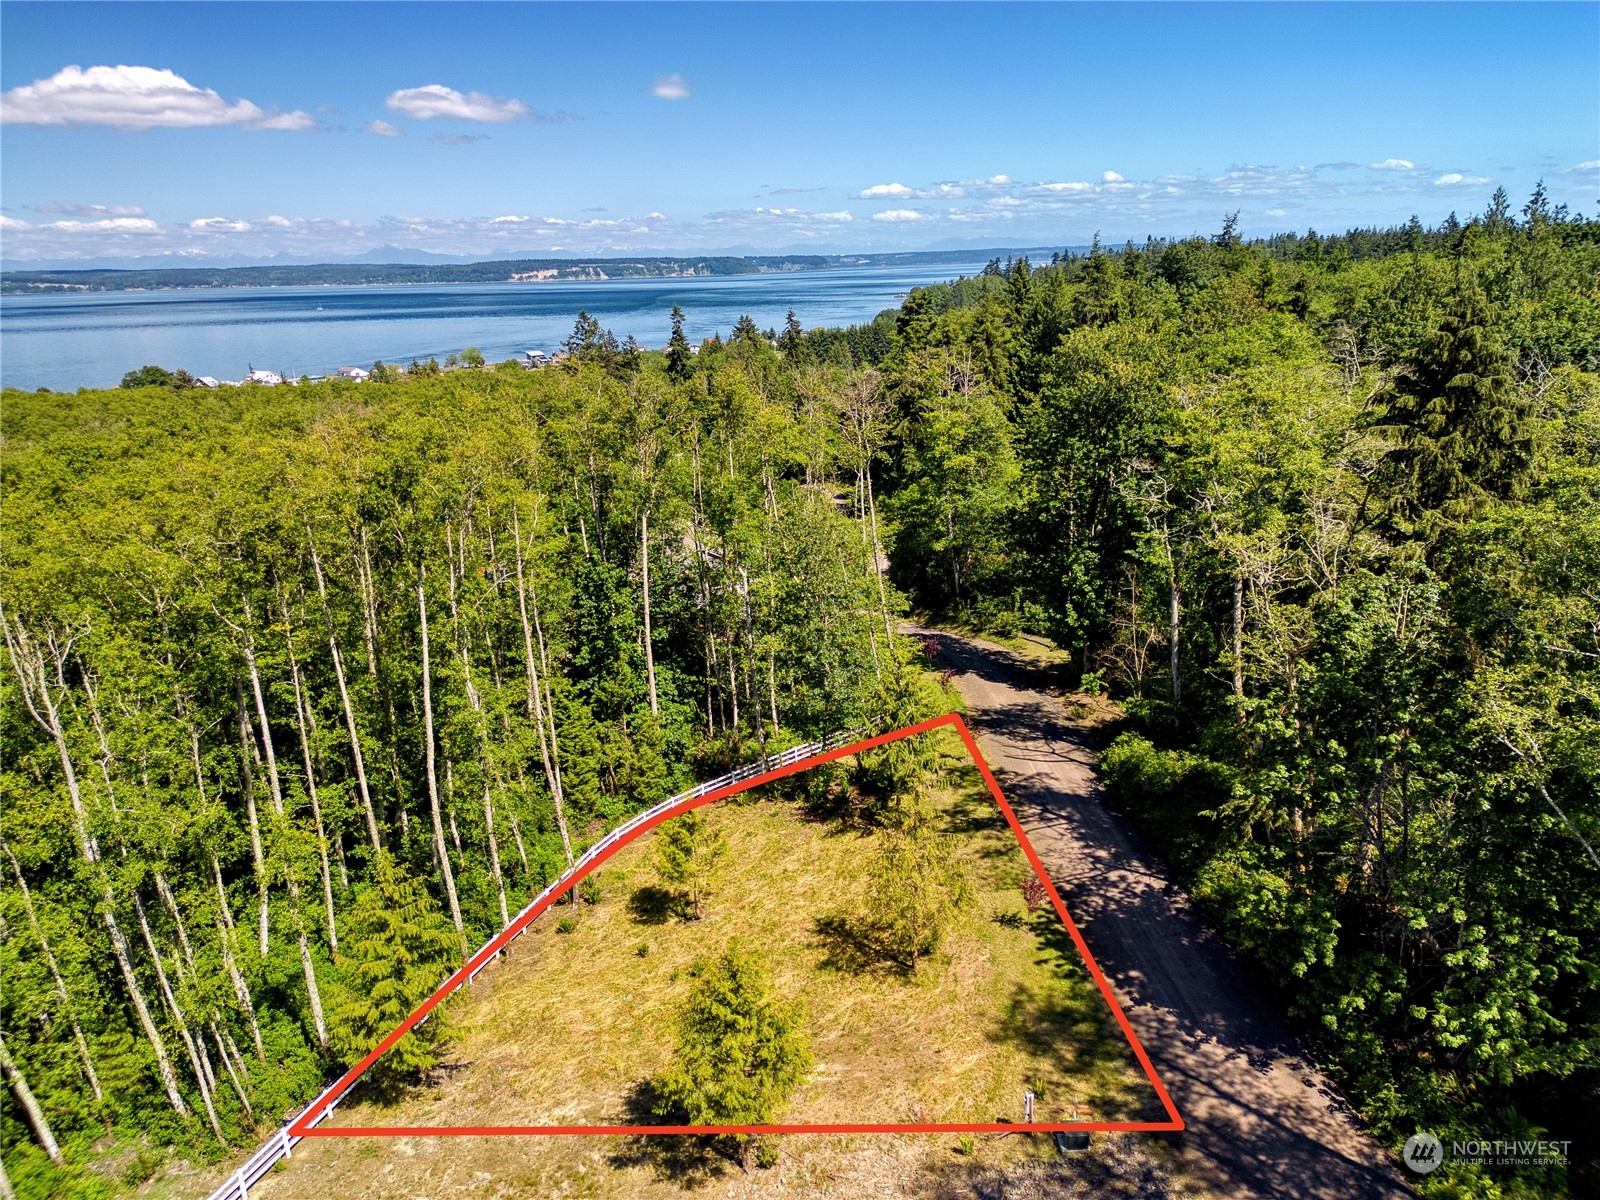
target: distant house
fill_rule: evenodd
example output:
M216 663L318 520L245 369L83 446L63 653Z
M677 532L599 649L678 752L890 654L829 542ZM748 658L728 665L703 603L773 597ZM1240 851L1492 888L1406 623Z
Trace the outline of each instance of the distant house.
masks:
M336 373L337 378L346 379L358 382L366 382L370 376L370 371L360 367L346 366L338 369Z
M248 376L246 382L269 386L275 386L283 383L283 377L276 372L261 370L251 370Z
M195 383L197 386L214 389L219 387L219 381L213 377L207 376L195 377Z
M525 368L532 369L548 365L552 360L550 356L541 350L528 350L523 353L522 364Z

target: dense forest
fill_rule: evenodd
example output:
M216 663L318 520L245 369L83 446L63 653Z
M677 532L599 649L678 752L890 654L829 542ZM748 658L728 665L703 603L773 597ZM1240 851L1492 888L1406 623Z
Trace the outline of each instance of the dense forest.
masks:
M443 959L483 940L601 830L695 778L804 736L904 717L910 667L895 619L908 608L1004 636L1030 630L1072 651L1074 686L1120 700L1128 726L1101 758L1116 800L1145 830L1232 944L1280 989L1311 1045L1379 1136L1568 1137L1600 1116L1594 1053L1600 1046L1600 757L1600 224L1550 208L1541 190L1517 213L1502 194L1470 220L1245 243L1228 220L1216 236L994 264L980 276L920 290L866 327L763 334L746 319L728 339L638 355L581 322L562 364L527 373L511 363L373 383L4 395L3 692L3 1066L18 1103L4 1112L5 1165L20 1194L88 1193L87 1147L107 1134L151 1148L125 1168L136 1180L173 1144L202 1156L251 1139L320 1089L361 1006L348 931L371 927L375 894L404 895ZM1440 1196L1554 1196L1583 1185L1577 1142L1573 1169L1447 1166L1425 1183Z

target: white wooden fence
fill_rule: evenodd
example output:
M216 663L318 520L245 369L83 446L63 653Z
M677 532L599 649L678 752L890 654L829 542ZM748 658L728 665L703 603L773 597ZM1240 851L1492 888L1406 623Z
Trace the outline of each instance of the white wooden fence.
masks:
M841 731L763 758L665 800L616 827L584 851L571 867L530 901L511 923L514 927L533 909L561 890L637 828L673 806L845 746L862 737L858 731ZM249 1200L249 1190L281 1161L292 1156L293 1147L303 1139L287 1132L307 1111L317 1113L308 1125L315 1126L332 1113L344 1096L327 1105L327 1097L339 1087L337 1080L322 1091L300 1114L288 1119L210 1195L209 1200ZM497 957L487 943L465 961L482 959L465 980L468 985ZM501 948L502 952L528 926L524 923Z

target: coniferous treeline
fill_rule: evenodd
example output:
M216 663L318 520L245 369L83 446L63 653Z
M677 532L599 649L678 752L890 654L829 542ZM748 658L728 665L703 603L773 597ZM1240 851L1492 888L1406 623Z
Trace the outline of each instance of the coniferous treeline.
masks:
M1451 1195L1558 1195L1592 1177L1582 1132L1595 1123L1600 1025L1600 471L1600 223L1549 208L1542 187L1518 214L1499 193L1484 216L1441 226L1243 244L1229 221L1219 235L995 270L981 294L924 288L902 306L895 345L877 363L891 407L878 500L891 532L893 576L918 606L999 631L1043 631L1071 650L1086 690L1109 689L1125 701L1134 725L1101 759L1113 789L1234 945L1266 970L1364 1116L1397 1145L1418 1128L1459 1137L1571 1138L1572 1167L1447 1165L1423 1185Z

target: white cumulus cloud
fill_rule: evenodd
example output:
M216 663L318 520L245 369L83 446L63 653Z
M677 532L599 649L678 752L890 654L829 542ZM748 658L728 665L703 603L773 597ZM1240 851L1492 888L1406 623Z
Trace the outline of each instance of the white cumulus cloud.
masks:
M1124 181L1124 177L1114 171L1106 170L1102 175L1102 181L1106 183L1119 183Z
M67 233L160 233L160 227L155 221L145 218L118 217L92 221L63 220L49 223L45 228Z
M902 209L892 209L872 214L872 220L883 222L902 222L919 221L925 219L924 214L916 210Z
M0 214L0 230L10 230L19 231L32 228L31 224L27 221L7 216Z
M867 199L891 197L907 197L913 195L913 189L895 181L894 183L874 185L863 190L858 194L860 198Z
M1449 172L1440 176L1433 181L1435 186L1474 185L1479 185L1490 181L1489 177L1480 177L1468 176L1459 172Z
M403 129L388 122L374 119L369 121L362 127L364 132L372 135L384 137L397 137L403 134Z
M1409 171L1415 169L1415 164L1409 160L1391 157L1368 165L1371 170Z
M692 89L690 83L684 76L672 74L655 78L651 88L652 94L658 98L673 101L691 99Z
M440 117L495 123L522 119L531 115L530 109L521 100L500 98L477 92L464 93L440 84L430 84L419 87L397 90L386 99L386 107L418 120Z
M247 232L251 227L248 221L240 220L232 220L221 217L193 219L188 224L188 228L193 231L200 232Z
M71 64L49 78L11 89L0 96L0 123L48 126L107 126L130 131L164 127L194 127L228 125L259 129L306 131L318 128L312 115L299 111L266 110L245 99L230 105L214 90L197 87L172 71L142 66L92 66L86 70Z

